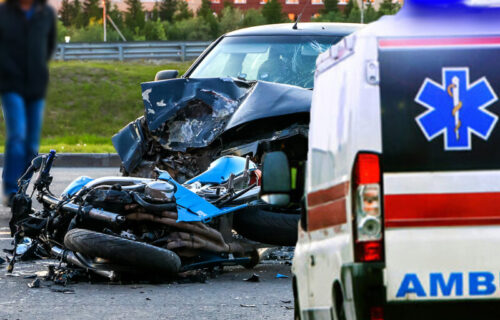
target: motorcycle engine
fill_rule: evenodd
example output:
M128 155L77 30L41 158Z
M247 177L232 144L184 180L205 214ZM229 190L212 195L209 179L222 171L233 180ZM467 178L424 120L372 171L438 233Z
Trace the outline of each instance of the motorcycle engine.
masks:
M176 189L175 185L165 181L160 181L156 180L158 181L153 181L146 184L144 191L144 195L146 200L150 202L157 203L166 203L174 201L174 196Z
M116 212L123 212L125 209L125 205L133 203L133 198L127 191L121 190L121 187L117 185L112 187L111 189L94 189L90 191L85 200L95 208L100 208L107 211Z

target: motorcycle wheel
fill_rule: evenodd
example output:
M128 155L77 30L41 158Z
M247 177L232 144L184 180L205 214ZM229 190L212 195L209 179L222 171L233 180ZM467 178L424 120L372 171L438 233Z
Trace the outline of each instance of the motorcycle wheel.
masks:
M298 223L300 219L300 214L295 214L279 213L267 210L257 207L248 207L234 214L233 221L233 228L241 235L251 240L271 245L288 246L295 246L298 238Z
M164 272L166 276L173 276L177 274L181 265L181 261L178 255L169 250L144 243L83 229L72 229L65 235L64 242L65 246L69 249L91 257L99 257L110 261L115 264L133 267L143 270Z

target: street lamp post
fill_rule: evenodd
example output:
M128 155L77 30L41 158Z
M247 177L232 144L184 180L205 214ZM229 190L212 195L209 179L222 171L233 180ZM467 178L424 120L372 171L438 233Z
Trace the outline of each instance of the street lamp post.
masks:
M107 36L106 23L107 19L106 8L106 0L103 0L103 19L104 37L104 42L107 42Z

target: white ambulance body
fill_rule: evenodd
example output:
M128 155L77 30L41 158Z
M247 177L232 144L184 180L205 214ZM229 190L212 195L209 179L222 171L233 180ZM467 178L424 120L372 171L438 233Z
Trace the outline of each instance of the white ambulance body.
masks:
M306 183L307 209L302 217L293 265L296 319L500 319L500 126L497 122L500 108L497 96L500 92L500 10L488 8L422 6L418 4L406 4L400 13L372 24L346 38L318 58L311 118Z

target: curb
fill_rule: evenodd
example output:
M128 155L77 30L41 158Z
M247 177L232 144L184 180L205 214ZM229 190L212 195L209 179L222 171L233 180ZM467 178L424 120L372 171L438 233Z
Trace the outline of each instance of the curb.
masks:
M120 157L115 153L58 153L54 162L54 167L120 167L121 163ZM4 154L0 154L0 166L4 167L3 166L4 160Z

